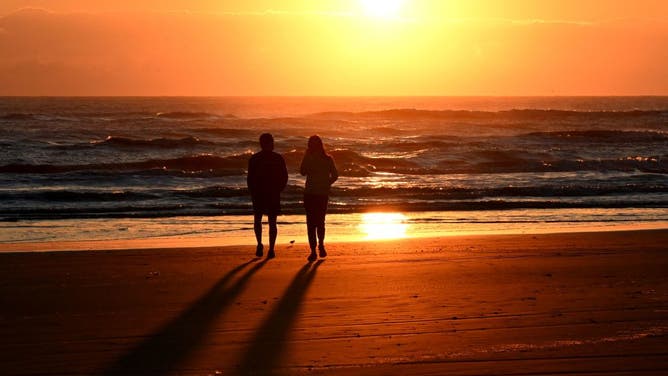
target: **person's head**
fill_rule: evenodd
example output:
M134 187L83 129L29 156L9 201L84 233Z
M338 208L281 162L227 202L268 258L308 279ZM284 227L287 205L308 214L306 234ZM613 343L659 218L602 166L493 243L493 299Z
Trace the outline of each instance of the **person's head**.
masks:
M259 137L260 144L262 151L273 151L274 147L274 141L273 136L269 133L264 133Z
M316 135L314 135L309 138L308 143L308 148L307 152L310 153L320 154L324 155L326 154L323 143L320 137Z

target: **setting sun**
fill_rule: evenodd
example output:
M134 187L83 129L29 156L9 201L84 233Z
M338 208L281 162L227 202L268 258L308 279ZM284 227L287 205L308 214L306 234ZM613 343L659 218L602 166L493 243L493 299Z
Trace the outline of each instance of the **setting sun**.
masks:
M406 216L400 213L366 213L362 215L362 222L360 225L360 229L362 233L366 234L366 238L375 240L382 239L394 239L406 237L406 233L409 225L406 222Z
M398 17L399 13L404 2L404 0L360 0L363 9L365 14L372 17L379 18L394 18Z

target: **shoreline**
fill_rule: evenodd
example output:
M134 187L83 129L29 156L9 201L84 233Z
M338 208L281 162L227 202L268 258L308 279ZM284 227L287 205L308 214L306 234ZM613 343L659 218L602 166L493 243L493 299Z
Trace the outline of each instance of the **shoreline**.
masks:
M161 237L136 239L77 241L28 242L6 243L0 243L0 255L10 253L79 252L112 251L116 250L183 249L206 248L226 248L255 246L255 241L250 231L245 242L231 243L223 239L217 238L198 238ZM624 225L606 226L589 226L582 228L566 228L550 231L505 231L501 230L481 232L445 233L441 235L433 235L411 236L380 239L373 239L355 238L344 240L339 238L327 243L343 244L366 243L381 241L386 242L409 240L427 240L447 238L508 236L603 233L668 231L668 224L658 224ZM281 239L279 229L279 238L277 242L277 247L302 247L306 249L308 245L305 238L291 243Z
M664 276L668 266L668 230L521 235L479 235L328 244L329 258L317 263L306 264L306 248L280 245L275 260L254 259L254 246L133 249L87 252L0 253L1 293L4 307L0 322L1 373L21 375L56 374L124 375L129 374L240 375L245 374L308 375L388 374L511 375L519 369L528 374L665 374L668 370L668 279Z
M203 220L197 217L180 217L161 220L128 219L114 220L59 220L29 221L0 225L0 254L10 252L87 251L98 250L163 248L244 246L255 245L251 216L221 216ZM546 221L548 215L540 213L484 212L492 219L486 222L484 218L476 218L476 222L461 220L460 213L431 212L426 216L421 213L389 213L387 218L365 218L365 212L345 215L331 214L327 217L327 243L353 242L486 235L504 235L603 232L668 229L668 220L660 219L652 221L630 220L610 221L574 220L578 213L572 213L573 221ZM307 242L303 215L287 215L279 217L279 231L277 245L305 246ZM526 215L521 221L498 221L503 216L512 216ZM267 241L266 223L263 229L263 239ZM543 220L532 221L533 216L543 216ZM50 240L21 240L43 238Z

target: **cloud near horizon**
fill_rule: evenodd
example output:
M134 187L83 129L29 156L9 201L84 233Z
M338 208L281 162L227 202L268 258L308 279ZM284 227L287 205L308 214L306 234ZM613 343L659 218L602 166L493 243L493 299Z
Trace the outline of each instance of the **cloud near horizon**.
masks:
M668 28L666 23L631 20L603 22L533 19L441 20L393 22L374 21L343 12L297 12L285 11L210 13L200 12L53 12L41 9L23 9L0 17L0 95L642 95L668 95L668 75L663 74L668 62Z

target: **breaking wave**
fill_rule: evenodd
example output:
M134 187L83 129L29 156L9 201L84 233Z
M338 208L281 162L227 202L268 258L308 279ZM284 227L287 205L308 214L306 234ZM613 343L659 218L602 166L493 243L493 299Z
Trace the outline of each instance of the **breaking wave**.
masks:
M219 157L211 155L199 155L168 159L155 159L135 162L115 163L79 164L80 165L26 164L12 164L0 166L0 173L26 173L39 174L62 173L77 171L95 171L99 170L106 171L127 171L150 170L170 170L189 171L193 172L211 170L219 171L226 170L231 173L243 174L246 166L249 155L243 154L224 157Z
M123 148L179 148L199 146L213 145L213 142L204 141L192 136L176 139L163 138L153 139L135 139L123 137L109 136L103 141L92 142L94 146L107 146Z

